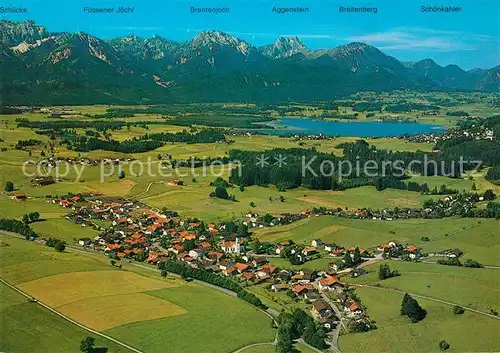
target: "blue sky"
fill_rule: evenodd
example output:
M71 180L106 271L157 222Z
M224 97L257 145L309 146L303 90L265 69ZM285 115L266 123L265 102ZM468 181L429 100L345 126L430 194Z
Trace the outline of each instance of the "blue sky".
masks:
M371 44L403 61L413 61L431 57L441 65L457 64L466 69L478 67L489 68L500 64L500 0L443 0L436 3L443 5L462 6L462 13L420 13L421 2L412 0L345 1L331 0L288 1L280 0L271 1L219 0L122 0L118 1L72 0L54 0L47 2L36 0L9 0L1 6L20 6L28 8L28 15L0 14L0 19L19 20L31 19L44 26L50 31L83 31L102 38L110 38L134 34L140 37L148 37L155 34L179 41L189 40L202 30L216 29L230 33L255 45L271 44L280 36L297 35L310 49L329 48L355 41ZM114 7L118 5L135 7L134 14L123 14L91 15L82 13L83 6ZM190 14L189 7L193 6L229 6L229 14ZM339 5L377 7L378 14L342 14L338 12ZM281 7L298 6L309 7L310 13L278 15L272 12L273 6Z

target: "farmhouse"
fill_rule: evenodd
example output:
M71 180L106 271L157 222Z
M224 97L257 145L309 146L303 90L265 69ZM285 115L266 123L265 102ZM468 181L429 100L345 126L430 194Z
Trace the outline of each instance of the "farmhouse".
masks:
M349 305L344 308L344 310L352 316L357 317L361 317L363 314L363 312L361 308L357 302L353 300L352 300Z
M316 301L312 304L311 312L313 316L319 320L330 317L332 314L332 309L328 303L325 300L321 299Z
M86 246L91 244L91 239L89 238L81 238L78 240L78 244L82 246Z
M313 285L311 284L303 284L305 285L300 284L298 285L296 285L293 289L293 293L297 296L304 296L304 298L305 298L306 293L314 291Z
M10 198L16 200L26 200L27 198L25 194L21 193L17 193L10 195Z
M287 290L289 288L287 284L274 284L271 286L271 290L275 292L278 292L282 290Z
M334 291L338 292L342 291L342 290L344 286L338 279L338 278L333 276L329 276L329 277L321 279L319 282L318 287L320 290L329 291Z

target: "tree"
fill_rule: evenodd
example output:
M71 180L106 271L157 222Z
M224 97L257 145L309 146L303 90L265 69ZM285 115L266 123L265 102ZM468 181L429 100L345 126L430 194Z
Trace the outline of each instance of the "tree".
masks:
M112 259L111 261L110 259L110 263L113 267L114 265L115 267L116 261Z
M54 247L56 251L61 252L65 250L65 246L66 247L64 242L60 241L59 241L55 243Z
M402 315L406 315L414 323L420 321L424 319L426 315L425 309L421 308L417 301L412 297L409 294L405 293L402 302L400 311Z
M95 339L96 338L91 337L87 337L83 339L80 344L80 351L84 353L91 353L94 351Z
M243 192L245 189L244 185L240 185L239 188L240 192Z
M7 181L5 184L4 190L7 192L11 192L14 191L14 185L12 181Z
M362 260L359 247L356 247L354 251L353 257L353 261L354 265L356 265L362 262Z
M463 314L465 310L461 307L457 305L453 306L453 313L458 315Z
M215 189L215 196L218 198L224 199L228 199L229 197L227 190L225 187L217 186Z
M256 207L255 201L254 203L253 201L249 203L250 207Z
M349 253L350 252L346 252L343 259L346 267L348 268L354 266L353 260L352 259Z
M484 266L482 264L475 260L471 259L466 259L464 262L463 266L465 267L474 268L483 268Z
M119 179L121 179L125 178L125 173L123 170L119 172Z
M35 222L35 221L39 220L40 216L39 212L34 212L29 214L29 218L31 222Z
M483 195L484 200L489 201L493 200L497 197L491 189L487 189Z
M28 214L24 214L22 220L25 224L29 224L30 223L30 219Z
M162 271L161 269L161 277L166 278L168 274L168 273L167 271L163 269Z
M444 340L441 340L439 343L438 347L439 347L441 351L445 351L445 350L449 349L450 345Z
M400 275L398 271L397 270L391 271L391 270L388 264L381 264L379 268L378 277L381 280L387 279L388 278L395 277Z

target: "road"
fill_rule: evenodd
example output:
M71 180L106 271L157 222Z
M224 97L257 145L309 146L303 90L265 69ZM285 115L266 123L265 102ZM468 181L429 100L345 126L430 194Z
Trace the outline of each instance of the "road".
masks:
M343 327L346 332L348 332L347 328L342 320L342 314L335 304L326 294L322 293L321 292L322 299L326 301L332 308L335 312L340 321L340 326L338 323L335 328L332 332L332 339L330 347L330 350L335 353L341 353L340 349L338 345L338 339L340 332L341 327Z
M246 350L254 347L270 345L272 346L276 344L273 342L269 342L267 343L257 343L246 346L239 349L231 353L238 353L246 351Z
M403 291L396 289L380 287L368 285L350 283L349 286L363 287L375 289L379 290L383 290L395 293L403 294L407 293L411 296L428 300L452 306L461 306L465 310L466 310L495 319L500 320L500 317L489 313L474 309L463 306L459 304L440 299L427 296L415 293Z

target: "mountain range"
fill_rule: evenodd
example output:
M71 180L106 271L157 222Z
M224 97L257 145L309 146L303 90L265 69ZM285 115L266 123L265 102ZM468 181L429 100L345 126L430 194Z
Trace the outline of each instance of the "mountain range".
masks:
M403 63L372 46L362 43L351 43L330 49L310 50L296 37L280 37L273 44L257 47L229 34L218 31L203 31L187 42L177 42L158 36L143 39L133 35L104 41L87 33L53 33L32 21L16 22L2 20L0 24L0 104L139 104L143 103L240 102L273 103L293 100L298 101L327 100L359 91L385 91L397 89L434 90L473 90L498 92L500 87L500 66L487 70L477 69L466 71L455 65L441 66L430 59L412 63Z

